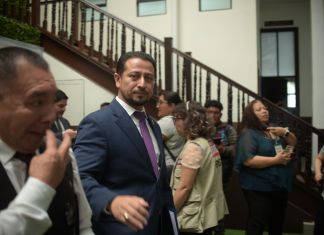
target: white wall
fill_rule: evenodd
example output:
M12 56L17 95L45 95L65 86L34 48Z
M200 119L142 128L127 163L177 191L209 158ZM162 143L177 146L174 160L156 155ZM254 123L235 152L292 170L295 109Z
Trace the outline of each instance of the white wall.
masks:
M177 0L167 0L167 5L166 7L167 11L165 15L148 16L142 17L137 17L137 9L136 0L107 0L107 8L108 12L129 23L134 26L151 35L162 40L164 37L168 37L172 36L171 17L171 11L172 13L171 7L172 1L179 1ZM193 0L186 0L191 1Z
M311 53L310 30L310 1L306 0L296 0L292 1L262 1L262 4L260 4L260 26L264 28L264 21L293 20L294 24L292 27L298 27L299 53L299 70L300 114L302 116L312 116L312 97L308 94L311 94L312 88L311 63Z
M78 125L84 116L98 109L99 109L101 103L105 102L109 102L113 99L115 95L99 86L86 78L81 74L56 59L47 53L43 53L44 57L49 64L54 77L59 88L66 92L69 98L68 102L68 106L65 114L64 115L71 123L71 125Z
M203 12L199 12L199 1L193 0L180 0L180 4L179 9L180 13L179 18L179 49L183 51L191 51L194 58L196 58L211 67L252 90L257 92L257 27L256 0L232 0L232 9Z

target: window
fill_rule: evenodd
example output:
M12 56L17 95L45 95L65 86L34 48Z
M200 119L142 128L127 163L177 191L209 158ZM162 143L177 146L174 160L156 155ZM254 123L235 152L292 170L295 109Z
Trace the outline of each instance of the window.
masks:
M165 14L166 12L166 1L164 0L137 0L137 16L148 16Z
M296 88L295 83L292 79L292 81L288 81L287 84L287 107L290 108L295 108L296 106Z
M279 100L284 101L286 108L293 112L297 111L298 107L298 66L297 59L298 53L296 45L297 43L297 30L293 28L279 28L277 29L265 29L261 31L261 79L262 95L275 103Z
M262 56L261 67L262 75L263 77L278 76L282 77L283 76L295 76L295 65L294 36L294 32L290 31L284 32L270 32L261 34L261 52Z
M88 1L96 5L103 10L107 11L107 5L106 0L90 0ZM86 21L91 21L92 9L93 8L87 8L86 11ZM94 11L94 20L100 20L100 13L95 10Z
M199 0L199 10L201 11L205 11L220 10L231 9L231 0Z

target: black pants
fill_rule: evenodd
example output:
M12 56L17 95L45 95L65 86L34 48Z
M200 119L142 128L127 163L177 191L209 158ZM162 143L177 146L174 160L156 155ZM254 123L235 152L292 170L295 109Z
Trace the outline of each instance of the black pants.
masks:
M316 214L315 220L314 235L323 235L324 233L324 199L322 199L319 206L318 210Z
M284 219L285 215L285 211L287 204L287 191L281 191L263 192L259 191L243 190L244 195L246 199L248 206L248 218L246 228L246 235L262 235L267 228L269 235L281 235L282 233Z

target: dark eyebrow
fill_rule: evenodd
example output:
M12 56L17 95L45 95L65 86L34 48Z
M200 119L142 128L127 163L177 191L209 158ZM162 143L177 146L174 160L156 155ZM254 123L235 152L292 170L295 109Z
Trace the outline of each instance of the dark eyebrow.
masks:
M35 90L37 91L32 91L29 95L30 98L42 98L48 96L48 92L47 91L43 91ZM54 95L53 98L54 100Z

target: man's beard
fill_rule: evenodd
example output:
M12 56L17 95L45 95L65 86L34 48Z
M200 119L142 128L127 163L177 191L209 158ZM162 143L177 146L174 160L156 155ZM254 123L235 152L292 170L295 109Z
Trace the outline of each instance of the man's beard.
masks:
M124 97L126 101L129 105L133 107L137 107L142 106L147 103L149 99L138 100L134 100L134 99L128 97Z
M142 106L147 103L150 99L151 97L149 93L145 93L147 94L143 96L143 97L136 100L131 96L132 94L128 96L128 95L122 92L121 93L121 94L126 102L127 103L131 106L134 107L138 107Z

